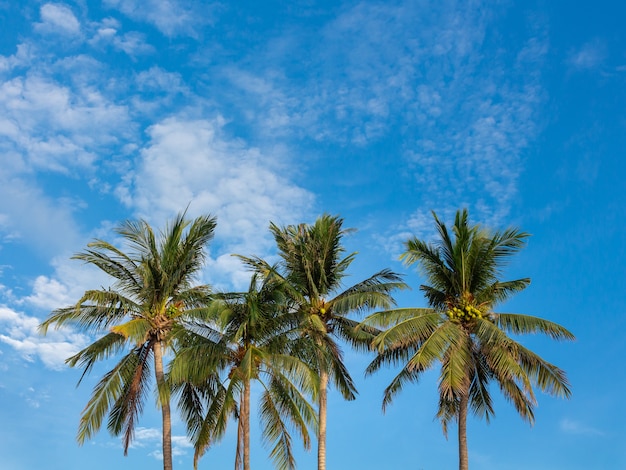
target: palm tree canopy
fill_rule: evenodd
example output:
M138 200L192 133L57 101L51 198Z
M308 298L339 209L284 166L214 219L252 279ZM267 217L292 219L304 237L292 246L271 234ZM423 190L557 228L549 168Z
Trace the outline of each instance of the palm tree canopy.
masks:
M390 404L394 396L408 383L417 382L424 371L440 363L439 390L440 399L438 415L446 432L448 421L456 418L461 398L467 395L472 412L489 420L494 413L488 383L495 381L523 418L532 423L534 419L533 409L536 403L533 385L550 394L569 397L571 393L565 373L513 339L507 334L543 333L556 340L571 340L575 337L564 327L544 319L526 315L493 312L494 307L528 286L531 279L525 278L501 282L500 277L508 259L524 247L529 234L514 228L492 232L478 225L469 225L467 210L457 211L454 224L450 230L433 214L438 235L437 243L428 243L415 237L408 240L402 259L409 265L416 264L429 283L420 286L430 308L408 308L378 312L367 318L361 325L386 329L377 335L371 346L379 353L365 372L371 374L385 364L402 365L401 370L384 392L383 408Z
M81 416L78 439L81 444L99 430L105 415L109 411L108 429L115 435L124 432L124 448L126 452L131 442L137 416L141 413L148 388L150 359L154 359L156 348L161 355L161 344L167 347L170 343L173 331L181 327L187 319L203 315L210 300L210 288L204 285L194 285L205 260L205 247L212 238L216 222L212 216L201 216L189 222L182 212L157 235L146 221L126 221L114 230L126 242L123 250L104 240L96 240L88 244L88 248L72 257L99 268L113 279L111 287L86 291L74 305L55 310L39 327L44 335L50 327L71 325L99 338L66 361L71 367L78 366L83 368L81 379L90 372L96 362L118 354L130 348L120 361L95 387L91 398ZM158 389L161 405L169 399L169 389L160 383Z
M367 350L373 337L374 330L370 328L356 329L357 322L346 316L351 313L360 313L379 308L389 308L396 304L391 294L394 290L407 288L400 275L385 269L348 288L343 288L343 280L347 274L347 270L356 257L356 252L346 255L341 238L354 230L343 228L343 218L323 214L311 225L303 224L280 227L273 223L269 224L282 261L278 267L271 266L262 259L239 256L248 266L266 276L273 276L283 282L285 291L301 314L301 327L324 351L321 357L325 357L326 367L345 398L354 398L355 389L351 378L343 365L341 349L332 336L343 339L356 348Z

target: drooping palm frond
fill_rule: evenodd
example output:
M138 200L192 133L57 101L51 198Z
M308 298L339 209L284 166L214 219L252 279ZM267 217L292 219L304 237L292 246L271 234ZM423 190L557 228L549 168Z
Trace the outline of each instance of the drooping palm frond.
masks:
M312 426L315 430L316 420L315 411L303 394L303 390L311 391L317 381L312 379L310 369L290 356L282 356L282 359L292 363L290 367L284 368L285 364L278 358L274 358L265 372L269 379L269 384L265 385L263 381L264 389L261 400L260 414L263 427L263 440L272 447L270 454L278 469L295 469L295 460L292 450L290 432L285 419L289 420L290 426L297 431L306 449L310 448L310 439L308 428ZM294 374L295 369L302 371ZM288 375L282 371L289 371Z
M108 358L121 352L126 345L126 338L122 335L115 333L109 333L91 344L71 357L67 358L65 362L71 367L79 366L83 368L83 372L78 382L79 385L85 376L91 371L96 362Z
M140 360L142 357L141 351L134 350L124 356L118 364L101 379L95 387L91 397L81 414L77 439L80 444L93 437L100 427L103 419L106 414L124 394L140 366Z
M142 411L148 389L147 383L150 375L150 368L149 361L152 351L150 343L145 343L138 347L131 353L134 358L133 365L133 369L121 369L122 388L121 392L117 399L113 404L109 413L108 428L112 435L116 435L123 434L123 444L124 454L126 455L134 434L134 429L138 418Z

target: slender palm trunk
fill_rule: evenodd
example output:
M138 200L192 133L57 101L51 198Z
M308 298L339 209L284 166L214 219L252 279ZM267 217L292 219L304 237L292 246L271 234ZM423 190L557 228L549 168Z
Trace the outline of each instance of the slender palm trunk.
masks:
M243 439L244 431L243 433L244 420L242 417L244 412L243 397L241 400L239 409L240 417L238 421L237 442L235 462L234 470L240 470L242 465L243 449Z
M459 452L459 470L469 470L467 442L467 428L466 426L467 422L468 400L468 393L463 393L460 400L458 416L458 430Z
M243 406L244 410L242 411L243 425L243 460L244 470L250 470L250 381L246 380L244 383L243 398Z
M159 340L154 343L154 354L155 372L157 387L162 414L162 438L163 470L173 470L172 458L171 437L171 415L169 399L169 392L167 394L163 369L162 344Z
M329 377L328 378L328 373L324 367L322 367L320 373L320 382L318 420L319 418L318 443L318 470L326 470L326 434L327 412L327 389Z

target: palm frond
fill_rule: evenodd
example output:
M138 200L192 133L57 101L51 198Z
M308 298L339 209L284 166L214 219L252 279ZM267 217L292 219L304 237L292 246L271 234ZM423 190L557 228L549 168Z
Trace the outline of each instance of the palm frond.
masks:
M562 326L553 322L534 316L520 314L500 313L495 315L494 323L504 330L514 334L518 334L541 333L546 335L555 340L574 340L575 336L568 330Z
M79 380L77 386L81 383L84 377L90 372L97 361L108 358L120 352L126 344L126 338L120 334L114 333L110 333L97 340L65 361L68 366L73 367L78 366L83 368L83 372Z

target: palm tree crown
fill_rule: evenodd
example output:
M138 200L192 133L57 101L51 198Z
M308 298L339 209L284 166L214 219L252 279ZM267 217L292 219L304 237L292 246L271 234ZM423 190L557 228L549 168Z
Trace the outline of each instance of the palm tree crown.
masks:
M215 218L205 215L188 222L184 213L179 215L157 236L146 221L126 221L115 230L126 243L127 253L102 239L88 244L88 249L73 257L100 269L113 278L114 282L110 288L89 290L72 306L55 310L40 326L40 331L45 334L50 326L59 327L70 324L98 337L93 343L65 361L71 366L81 366L84 370L82 378L91 371L95 363L130 348L114 368L104 376L94 389L92 396L82 413L79 426L78 441L82 444L99 430L105 415L109 412L108 429L114 435L122 434L125 454L132 440L136 421L143 408L150 374L150 359L153 359L159 402L163 417L163 443L164 469L172 469L171 446L171 421L169 403L169 391L163 371L163 353L171 345L172 333L186 321L203 311L209 301L209 287L193 284L204 263L206 246L213 236Z
M494 414L488 383L494 381L523 418L532 423L534 419L533 409L536 403L533 386L556 396L570 397L570 389L564 372L511 338L508 334L543 333L554 339L573 339L573 335L560 325L532 316L508 313L494 313L494 307L528 286L531 280L527 278L510 281L499 281L502 270L509 258L523 247L529 235L514 228L493 233L477 225L469 225L467 210L458 211L451 232L433 213L439 240L435 245L415 238L410 239L402 259L408 264L418 264L429 284L420 286L431 308L407 308L374 313L363 322L363 326L386 328L371 344L379 353L366 371L371 374L385 364L400 364L403 368L384 391L383 408L387 406L407 382L416 382L424 371L440 364L438 416L446 433L449 421L456 420L459 426L459 469L468 469L466 437L466 419L468 408L475 414L490 419Z

